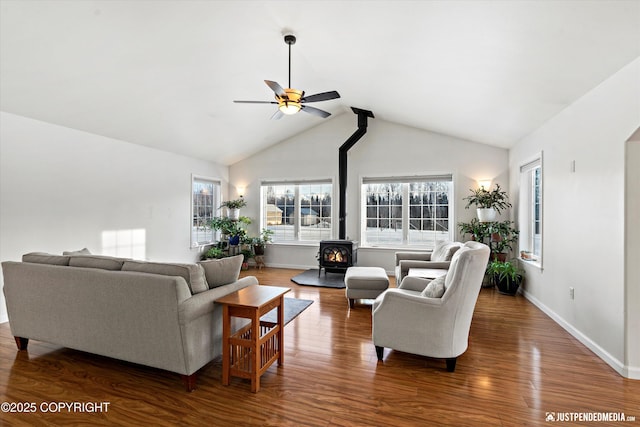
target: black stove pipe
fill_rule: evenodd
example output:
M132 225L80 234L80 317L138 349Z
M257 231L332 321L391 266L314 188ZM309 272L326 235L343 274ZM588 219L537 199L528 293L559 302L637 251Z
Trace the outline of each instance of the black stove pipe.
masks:
M347 178L347 153L351 147L353 147L358 140L362 138L367 131L367 118L375 118L371 111L351 107L352 111L358 115L358 128L344 143L339 149L339 239L346 240L346 200Z

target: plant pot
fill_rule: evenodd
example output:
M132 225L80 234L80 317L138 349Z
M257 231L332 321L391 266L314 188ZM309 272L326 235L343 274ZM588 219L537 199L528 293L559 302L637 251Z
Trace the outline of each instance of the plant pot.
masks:
M240 241L240 236L238 235L230 237L229 238L229 245L234 246L238 245Z
M265 249L264 245L254 245L253 247L255 256L256 255L264 255L264 251Z
M234 220L238 220L240 216L240 210L239 208L233 209L228 208L227 210L227 214L228 218Z
M490 255L492 255L492 259L502 262L506 262L507 256L509 254L503 253L495 253L495 252Z
M505 280L500 280L494 279L495 285L499 292L506 295L515 296L518 290L520 283L508 282Z
M482 222L491 222L495 221L497 217L497 213L494 208L477 208L477 216L479 221Z
M241 267L243 271L244 270L248 270L249 266L248 262L243 262Z

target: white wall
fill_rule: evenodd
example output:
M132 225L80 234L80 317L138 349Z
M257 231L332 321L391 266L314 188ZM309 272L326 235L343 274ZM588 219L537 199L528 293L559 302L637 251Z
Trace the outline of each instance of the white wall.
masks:
M477 186L476 180L490 178L508 189L508 154L506 150L387 122L378 118L369 120L367 132L348 153L347 218L347 237L360 241L360 179L364 176L418 175L433 173L454 173L456 207L455 223L468 220L475 216L474 211L464 209L463 198L469 194L469 189ZM330 178L334 180L334 212L338 211L338 149L357 128L357 116L349 111L307 131L231 166L229 174L231 188L238 186L246 187L247 207L243 209L243 214L259 219L259 192L261 179L304 178ZM318 246L270 245L266 255L266 261L268 265L293 268L304 268L317 266L316 255ZM359 249L358 264L382 266L390 273L393 269L393 250L371 249ZM258 224L253 224L253 233L257 231Z
M538 152L543 151L544 194L543 199L543 243L544 271L525 263L526 281L524 285L526 296L619 372L625 376L631 367L626 363L630 356L625 356L625 342L629 340L637 341L637 331L625 330L625 285L636 289L640 284L625 282L625 199L640 197L638 186L625 196L625 142L640 124L640 58L601 84L523 140L510 151L511 192L513 200L517 200L519 180L519 167ZM640 301L627 301L627 310L639 311ZM575 287L575 300L569 298L569 286ZM628 219L637 225L639 218ZM575 173L570 167L575 160ZM632 268L638 269L637 259Z
M189 226L191 173L222 179L224 191L229 176L227 167L34 120L0 112L0 260L20 260L22 254L33 251L56 253L88 247L93 253L102 253L102 231L115 230L144 229L146 234L146 258L161 261L196 261L199 252L190 248ZM0 293L0 323L7 320L4 298Z
M625 237L626 289L625 301L626 329L625 334L626 338L625 355L626 365L629 371L629 377L640 378L640 267L637 262L640 258L640 127L626 144L626 165L625 169L626 185L625 206L626 210L625 219L626 230Z

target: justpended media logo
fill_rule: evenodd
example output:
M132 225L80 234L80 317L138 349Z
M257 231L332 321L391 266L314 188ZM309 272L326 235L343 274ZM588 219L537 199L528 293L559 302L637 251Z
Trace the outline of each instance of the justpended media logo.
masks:
M545 421L550 422L615 422L636 421L636 416L627 416L623 413L613 412L545 412Z

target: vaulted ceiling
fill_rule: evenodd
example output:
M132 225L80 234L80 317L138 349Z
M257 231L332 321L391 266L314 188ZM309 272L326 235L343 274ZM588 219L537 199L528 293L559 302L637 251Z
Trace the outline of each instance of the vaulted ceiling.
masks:
M377 118L501 147L509 147L640 55L640 1L348 1L161 1L0 0L0 110L76 129L225 164L230 164L356 107L373 110ZM292 86L310 94L337 89L342 98L313 104L334 114L326 119L302 113L270 121L275 105L234 104L232 100L273 100L273 93L264 83L265 78L288 86L288 49L282 38L288 32L299 38L292 48Z

